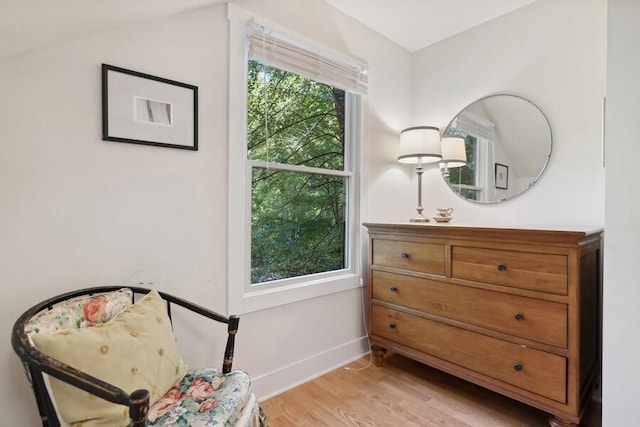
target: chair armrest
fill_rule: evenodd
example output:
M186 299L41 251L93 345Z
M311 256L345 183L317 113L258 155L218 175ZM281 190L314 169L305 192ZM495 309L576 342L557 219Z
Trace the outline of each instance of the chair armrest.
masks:
M161 297L168 302L168 309L169 317L171 317L171 303L175 304L208 318L228 325L227 330L228 335L225 349L222 373L230 373L232 369L235 343L235 338L239 325L239 316L233 315L226 317L223 315L204 307L186 300L163 292L159 292ZM136 292L142 288L131 288Z
M42 352L32 344L24 329L25 324L32 315L31 311L27 311L15 323L12 333L12 345L14 350L23 362L37 370L87 391L97 396L110 402L125 405L129 405L129 394L119 388L64 363Z
M223 323L229 323L229 318L221 314L207 308L191 302L182 298L178 297L159 291L158 292L163 299L169 302L180 306L213 320ZM151 290L142 288L128 287L136 293L147 292Z

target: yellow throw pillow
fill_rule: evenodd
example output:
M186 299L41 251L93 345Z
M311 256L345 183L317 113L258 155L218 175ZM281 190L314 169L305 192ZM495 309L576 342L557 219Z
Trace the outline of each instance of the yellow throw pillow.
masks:
M151 404L155 403L168 390L186 374L186 367L179 356L170 321L167 315L164 302L155 289L106 323L83 329L67 330L54 334L37 334L32 337L40 351L71 366L116 386L130 393L138 389L149 389ZM127 407L110 403L61 381L51 378L51 386L62 417L67 423L85 426L126 426L129 422Z

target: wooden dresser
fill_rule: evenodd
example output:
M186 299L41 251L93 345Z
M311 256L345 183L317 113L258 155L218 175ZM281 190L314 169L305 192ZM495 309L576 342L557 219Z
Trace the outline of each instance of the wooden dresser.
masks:
M577 425L590 399L600 367L601 230L582 231L469 227L446 224L368 224L369 236L369 333L376 362L379 366L386 350L394 351L550 413L549 425L556 427Z

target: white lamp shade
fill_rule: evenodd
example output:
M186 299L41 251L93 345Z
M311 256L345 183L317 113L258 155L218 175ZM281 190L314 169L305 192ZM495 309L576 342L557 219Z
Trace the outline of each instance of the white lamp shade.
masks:
M406 128L401 133L397 160L401 163L410 163L414 164L435 162L441 160L442 156L439 131L438 127L422 126Z
M465 145L465 140L461 137L446 137L441 140L442 157L440 165L443 167L453 168L451 167L460 167L467 164Z

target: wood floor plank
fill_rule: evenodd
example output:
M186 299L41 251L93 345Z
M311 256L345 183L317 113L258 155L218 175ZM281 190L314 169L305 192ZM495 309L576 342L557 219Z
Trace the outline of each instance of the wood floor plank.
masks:
M265 401L261 402L272 427L399 427L547 427L548 414L397 354L391 354L385 357L384 367L377 367L371 363L368 356ZM582 422L581 427L601 427L601 413L600 404L591 404Z

